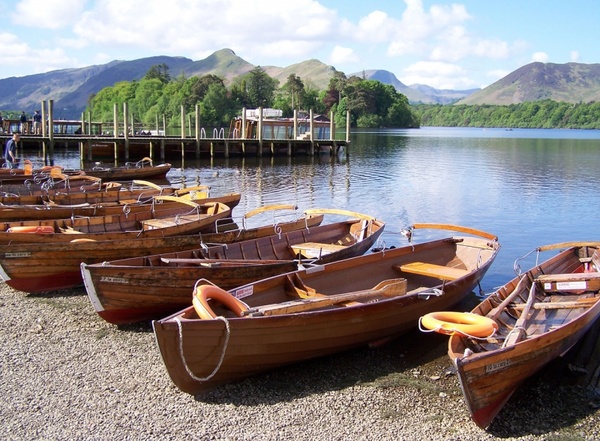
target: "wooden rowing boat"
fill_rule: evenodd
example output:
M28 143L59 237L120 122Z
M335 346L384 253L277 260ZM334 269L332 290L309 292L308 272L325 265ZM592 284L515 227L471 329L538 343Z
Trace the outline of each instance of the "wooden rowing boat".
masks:
M175 195L188 192L187 188L180 188L173 186L162 186L143 180L134 180L126 183L112 182L103 182L99 179L87 176L77 180L62 175L56 180L47 181L40 185L0 185L0 204L7 205L37 205L49 202L60 204L73 205L87 203L91 204L106 203L130 202L142 199L147 199L153 196Z
M198 278L207 278L225 290L278 274L297 270L299 266L315 265L360 255L371 249L384 230L384 223L372 217L349 211L343 211L351 219L257 239L183 251L81 265L82 276L91 303L102 318L117 325L163 317L189 305L191 291ZM314 214L325 214L329 210L310 210ZM334 210L335 214L340 215L342 210Z
M88 176L107 181L122 181L138 179L164 179L172 166L170 163L161 164L154 166L151 158L146 157L135 163L127 163L123 166L116 167L112 166L104 166L98 162L94 167L85 169L68 169L58 166L46 166L39 168L33 168L32 163L28 160L24 160L24 165L22 169L14 169L0 168L0 180L3 184L24 183L27 179L37 183L41 183L51 177L51 173L55 175L60 174L73 178L77 176Z
M29 293L35 293L75 287L82 284L80 263L94 263L124 258L192 249L206 245L205 237L213 242L229 240L233 242L285 232L303 228L311 228L320 224L323 219L322 215L302 215L287 219L273 214L273 219L277 219L276 223L266 222L257 226L247 225L239 229L216 233L201 233L182 236L138 237L123 238L118 240L99 240L79 239L80 235L74 236L72 241L47 243L13 243L0 245L0 277L11 287ZM248 217L265 218L259 214L267 214L291 211L296 212L296 206L275 205L262 207L247 213ZM224 228L230 228L227 223Z
M516 277L487 298L471 312L476 315L493 319L499 328L490 338L474 338L454 332L449 341L449 356L455 363L464 397L474 422L482 428L487 428L519 385L549 362L567 352L584 334L600 314L599 290L600 286L600 243L596 242L558 244L536 248L537 254L542 251L564 249L560 253L540 264L536 264L532 269Z
M147 204L152 203L153 196L148 197L145 193L141 193L136 200L126 200L114 202L70 204L58 204L52 201L41 204L23 205L0 205L0 221L42 220L47 219L55 219L71 217L88 217L114 215L126 212L144 211ZM238 205L241 198L241 193L230 193L220 196L209 196L208 187L201 186L187 188L183 191L178 191L175 195L184 199L199 203L221 202L228 206L231 210ZM156 186L158 192L162 187Z
M4 222L0 223L0 244L31 242L47 243L64 242L69 242L75 239L108 240L121 240L131 238L167 236L190 234L202 231L215 231L215 222L221 219L231 218L231 210L227 205L220 203L197 204L175 196L157 196L153 198L154 203L144 205L142 210L134 212L103 216L79 217L33 221L24 221ZM162 204L166 201L175 203Z
M156 338L164 363L173 382L183 391L196 395L222 384L240 380L246 377L278 367L372 343L380 343L416 327L420 316L429 311L451 307L465 298L477 285L497 255L499 245L494 235L457 226L431 225L435 228L448 228L479 236L455 236L373 253L268 278L230 290L222 303L231 306L240 300L246 305L238 315L213 300L204 301L206 280L199 280L195 291L195 305L153 323ZM199 311L204 302L216 313L216 318L200 318ZM428 224L420 224L415 228L427 228Z
M165 179L172 166L170 163L165 163L154 166L151 158L145 157L139 161L132 163L127 163L123 166L117 167L109 166L105 166L98 164L91 168L81 170L84 174L102 179L102 180L119 181L138 179Z

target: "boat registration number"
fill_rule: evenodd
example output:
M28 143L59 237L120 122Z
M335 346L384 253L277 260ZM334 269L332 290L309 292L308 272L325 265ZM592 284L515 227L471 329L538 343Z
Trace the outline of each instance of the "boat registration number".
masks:
M487 364L485 369L486 373L490 373L499 370L503 369L511 365L511 359L507 359L502 361L488 365Z
M111 277L104 277L104 276L100 278L100 282L113 283L127 284L127 280L125 278Z
M587 290L587 285L586 281L572 281L570 282L556 282L556 291L581 290ZM552 283L544 283L544 290L552 290Z
M31 257L31 252L17 252L11 253L13 252L8 252L4 254L4 257L8 259L11 258L22 258Z
M253 294L253 286L251 285L246 287L245 287L234 291L233 294L236 298L241 299L245 297L249 296Z

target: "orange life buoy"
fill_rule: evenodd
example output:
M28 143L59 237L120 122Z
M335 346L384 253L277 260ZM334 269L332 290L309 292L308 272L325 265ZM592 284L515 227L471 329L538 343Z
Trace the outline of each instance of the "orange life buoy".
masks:
M427 314L420 318L420 323L421 327L446 335L451 335L455 333L459 333L467 336L487 338L493 335L498 328L497 323L490 318L473 313L469 313L448 311L440 311Z
M15 226L7 229L7 233L24 233L43 234L47 234L54 233L54 227L50 226Z
M247 305L226 291L214 285L201 285L196 288L192 299L194 308L201 319L215 319L217 316L209 305L208 300L209 298L222 304L240 317L249 309Z

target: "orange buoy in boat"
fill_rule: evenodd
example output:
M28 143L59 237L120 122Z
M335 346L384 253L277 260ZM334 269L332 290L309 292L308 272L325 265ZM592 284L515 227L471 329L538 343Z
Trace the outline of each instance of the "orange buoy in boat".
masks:
M492 336L498 328L497 323L490 318L472 313L445 311L440 311L424 315L420 320L420 326L429 330L437 332L446 335L451 335L455 333L459 333L466 336L486 338Z
M196 288L192 299L194 308L199 317L203 319L215 319L217 316L208 303L209 298L222 304L240 317L249 309L247 305L226 291L214 285L201 285Z

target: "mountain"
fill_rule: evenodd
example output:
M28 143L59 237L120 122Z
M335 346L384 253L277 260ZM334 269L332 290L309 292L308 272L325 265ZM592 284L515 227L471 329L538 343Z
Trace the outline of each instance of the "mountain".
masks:
M436 89L432 87L424 85L416 84L408 86L398 80L394 74L385 70L366 70L361 73L356 73L352 75L379 81L382 83L391 85L395 87L397 91L407 96L410 103L445 104L451 104L473 93L480 89L474 89L462 91L460 90L444 90Z
M33 75L0 79L0 109L13 110L24 110L29 113L40 107L41 101L54 99L55 118L80 118L91 95L106 87L111 86L120 81L130 81L142 79L152 66L164 64L168 66L171 77L175 77L182 73L187 76L212 74L222 77L227 84L237 77L250 71L255 67L239 57L230 49L222 49L203 60L197 61L182 57L157 56L128 61L113 61L107 64L76 69L68 69Z
M600 101L600 64L593 64L571 63L562 64L533 62L516 70L489 86L459 101L458 104L486 104L505 105L548 99L573 103Z
M306 86L320 90L323 90L327 88L330 80L336 70L333 66L326 65L318 60L312 59L283 68L272 66L261 66L268 75L280 81L280 86L286 83L289 75L294 74L302 79Z
M447 104L452 104L480 90L479 88L474 89L462 90L440 89L436 89L430 86L419 84L414 84L409 86L410 88L418 91L427 97L429 101L423 100L420 101L424 103Z

